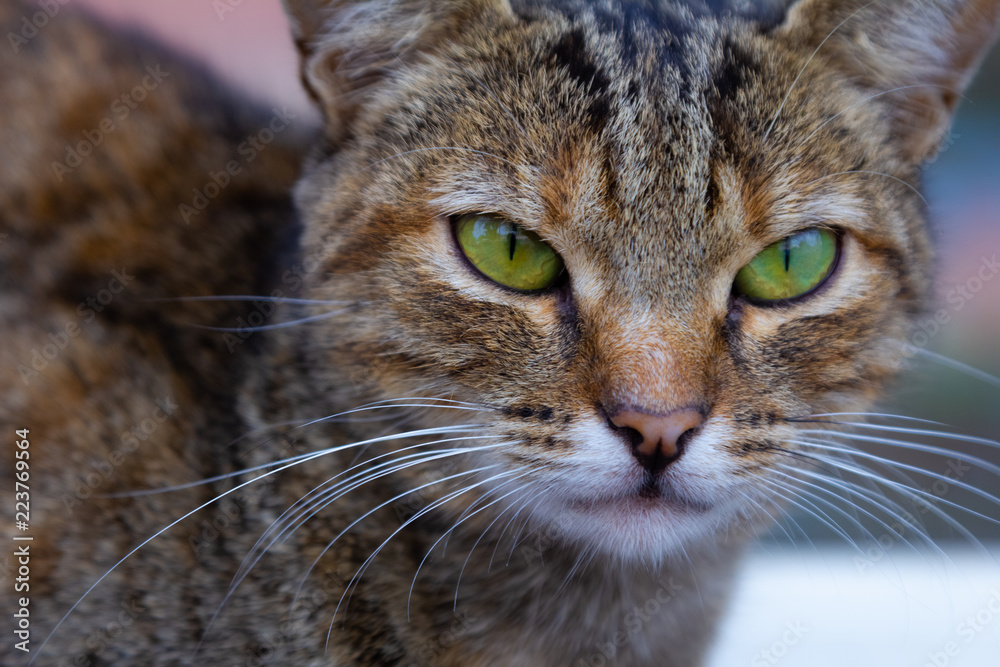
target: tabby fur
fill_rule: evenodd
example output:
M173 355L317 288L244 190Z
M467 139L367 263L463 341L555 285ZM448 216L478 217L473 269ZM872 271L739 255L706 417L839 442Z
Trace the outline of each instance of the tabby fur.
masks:
M0 416L5 440L18 428L31 429L33 639L36 665L251 664L478 667L589 664L599 643L616 642L614 665L700 666L728 596L733 569L766 508L781 504L762 482L808 414L867 409L899 366L904 340L928 293L931 265L919 171L945 135L956 101L1000 25L998 0L800 0L791 5L723 6L630 0L514 2L503 0L286 0L306 87L324 116L323 128L238 101L192 63L66 10L24 45L1 49L0 208L3 347L0 357ZM450 220L472 211L499 214L540 234L567 263L565 282L542 295L516 294L470 271L455 246ZM766 309L732 296L733 275L768 244L816 224L840 229L844 240L838 272L819 293ZM263 556L227 598L230 585L259 536L290 506L354 464L429 441L472 434L456 446L497 445L410 467L379 478L323 508ZM692 405L706 416L680 457L642 494L647 479L607 417L625 406L659 414ZM156 495L114 495L184 485L387 434L481 423L466 433L392 438L314 458L240 488L263 470ZM59 170L73 147L114 113L110 105L157 69L170 73L74 168ZM40 648L41 640L101 575L143 540L178 517L228 491L222 498L143 546L94 587ZM1 33L18 32L34 5L17 2L0 7ZM239 147L278 119L286 125L249 161ZM202 208L196 196L233 161L241 170ZM419 514L457 486L427 484L446 477L483 485ZM433 407L398 407L323 419L373 402L401 399ZM194 300L231 295L270 295L272 301ZM4 641L3 664L24 664L24 656ZM653 598L661 611L648 618L634 613ZM114 296L99 312L90 301L105 290ZM413 515L357 579L351 577ZM12 458L3 457L0 475L12 480Z

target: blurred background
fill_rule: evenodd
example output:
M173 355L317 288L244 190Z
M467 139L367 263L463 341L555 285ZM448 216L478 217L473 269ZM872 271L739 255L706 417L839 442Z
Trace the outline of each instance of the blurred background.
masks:
M985 546L979 547L930 513L920 518L947 556L908 545L920 542L911 534L902 539L860 513L850 535L857 547L851 546L807 509L795 512L756 547L742 572L738 592L711 664L715 667L783 665L817 667L850 665L1000 667L1000 528L990 521L939 503ZM929 315L910 343L928 353L917 354L894 392L885 397L883 411L942 422L945 426L917 426L1000 440L1000 335L1000 275L989 261L1000 257L1000 50L994 50L963 100L951 134L937 159L927 169L925 187L939 253L937 275L939 324ZM195 56L244 93L265 104L282 104L308 114L312 112L299 84L295 55L279 0L75 0L111 20L147 32ZM892 457L993 493L1000 491L1000 479L982 470L966 470L944 457L911 453L871 444L870 452ZM1000 518L999 507L951 483L939 494L934 479L911 474L928 492L994 519ZM906 439L968 453L1000 465L1000 449L923 435L905 435ZM941 355L980 372L964 371L934 355Z

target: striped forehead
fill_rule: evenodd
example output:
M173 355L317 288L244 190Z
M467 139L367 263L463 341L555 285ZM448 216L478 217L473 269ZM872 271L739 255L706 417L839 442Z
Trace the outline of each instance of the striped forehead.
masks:
M711 101L723 87L730 93L745 80L732 49L727 47L731 34L752 28L743 21L722 22L715 14L686 7L566 2L544 10L522 8L526 37L512 40L522 52L504 55L502 41L498 54L467 69L455 68L455 87L474 109L460 136L434 138L456 146L477 145L521 168L496 170L497 164L486 159L479 174L462 163L477 156L456 155L448 185L438 190L437 206L450 214L468 211L510 212L554 243L571 266L585 265L591 277L611 284L627 274L632 298L664 293L668 286L702 283L730 248L740 229L724 220L711 224L720 191L713 179L714 158L719 151L718 114ZM490 128L487 140L482 133L483 118ZM519 68L506 68L512 54Z
M713 229L707 223L719 192L712 181L712 157L717 148L709 102L717 73L732 76L718 61L724 56L716 40L723 30L712 15L697 16L684 9L664 10L653 19L648 8L630 13L620 6L603 13L599 4L589 8L547 40L543 65L555 86L539 87L547 92L538 101L532 123L542 125L549 140L537 188L547 220L555 227L553 233L587 246L585 251L600 258L608 280L626 273L649 289L660 292L665 282L694 281L727 242L733 230Z

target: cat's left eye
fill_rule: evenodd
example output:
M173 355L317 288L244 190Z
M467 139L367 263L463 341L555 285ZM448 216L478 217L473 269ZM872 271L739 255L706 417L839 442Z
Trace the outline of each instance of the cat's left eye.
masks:
M563 261L553 248L536 234L500 217L486 214L464 215L456 221L455 235L462 252L474 267L486 277L501 285L521 291L532 292L546 289L554 285L563 271Z
M839 252L839 235L833 231L823 228L810 228L787 237L767 247L738 272L734 284L734 293L757 302L776 302L803 296L816 289L826 281L835 268Z

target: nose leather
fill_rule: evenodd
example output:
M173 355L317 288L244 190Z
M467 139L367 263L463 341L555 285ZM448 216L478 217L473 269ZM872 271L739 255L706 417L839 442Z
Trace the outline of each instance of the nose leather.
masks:
M701 425L704 418L699 411L692 409L683 409L664 415L658 415L636 410L622 410L610 418L611 422L619 428L631 428L639 433L642 439L633 445L633 454L642 461L659 461L670 462L680 455L679 439L684 433Z

